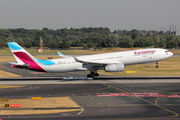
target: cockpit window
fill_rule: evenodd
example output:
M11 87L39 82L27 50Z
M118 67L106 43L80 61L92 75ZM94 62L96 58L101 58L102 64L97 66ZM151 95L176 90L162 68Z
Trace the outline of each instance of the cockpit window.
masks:
M165 51L165 53L169 52L170 51Z

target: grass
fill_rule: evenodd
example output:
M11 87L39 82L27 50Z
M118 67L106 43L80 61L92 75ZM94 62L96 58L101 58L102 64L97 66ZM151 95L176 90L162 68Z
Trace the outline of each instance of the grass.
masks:
M70 112L77 111L81 111L81 109L54 109L50 110L2 110L0 111L0 115L23 115L38 114L46 114L61 113Z
M33 48L29 49L26 49L27 51L33 55L58 55L57 53L58 51L66 55L80 55L91 54L95 54L104 53L111 52L126 51L131 50L142 49L146 49L144 48L103 48L100 50L97 49L93 51L85 50L54 50L44 49L42 53L38 53L37 50L38 49L34 49ZM0 49L0 55L12 55L12 54L9 48L4 48L6 49ZM178 49L169 49L169 51L173 52L175 54L180 54L180 50Z
M47 98L43 98L40 100L24 99L11 99L10 102L6 101L3 101L3 104L1 101L0 106L0 108L3 108L4 106L4 104L21 104L21 108L50 108L65 107L81 107L74 102L68 97L49 97Z
M25 86L14 86L4 85L0 85L0 89L12 88L16 88L23 87Z
M75 54L73 55L79 54L77 55L88 54L96 54L101 53L96 51L81 50L52 50L44 49L42 53L37 52L37 50L35 49L26 49L27 51L33 55L58 55L57 52L60 52L66 55L70 55ZM12 55L12 54L10 50L6 48L7 49L0 49L0 55L4 56L8 55Z
M1 70L0 71L0 78L13 77L21 77L23 76L19 75L11 73Z
M43 98L40 100L24 99L12 99L8 102L9 101L4 101L0 102L0 108L4 108L4 105L7 104L21 104L21 107L19 108L50 108L67 107L81 107L78 105L68 97L50 97L48 98ZM43 110L11 110L11 108L7 108L7 110L2 110L0 111L0 115L16 115L33 114L44 114L57 113L66 112L77 111L81 111L81 109L59 109Z

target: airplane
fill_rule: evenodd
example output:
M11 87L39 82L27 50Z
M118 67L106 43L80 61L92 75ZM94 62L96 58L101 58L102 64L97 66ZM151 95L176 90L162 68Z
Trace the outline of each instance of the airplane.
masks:
M87 55L75 57L67 57L56 59L41 60L34 57L19 45L15 42L7 42L8 45L17 62L11 62L12 66L13 67L17 67L26 68L32 70L40 71L45 72L63 72L84 71L90 71L90 73L86 76L93 78L100 75L96 72L99 70L104 70L107 72L119 72L124 71L124 66L130 65L147 63L156 62L156 68L159 68L158 64L160 60L161 61L164 60L172 56L174 54L166 49L157 48L141 49L128 51L116 52L99 54L91 55ZM61 55L63 56L62 52Z

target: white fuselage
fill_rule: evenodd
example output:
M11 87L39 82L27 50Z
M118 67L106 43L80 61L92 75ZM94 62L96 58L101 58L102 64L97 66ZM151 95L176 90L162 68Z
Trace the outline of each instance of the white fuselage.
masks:
M93 64L87 64L79 62L78 62L72 57L67 58L55 59L51 60L56 63L52 65L47 65L39 64L45 71L50 72L60 72L79 71L89 71L94 69L99 70L105 69L103 65L95 68L94 67L93 63L96 64L96 65L99 64L104 63L104 64L119 63L119 62L124 64L124 66L128 65L139 64L145 63L156 62L166 59L172 56L174 54L165 49L156 48L152 49L144 49L128 51L120 52L106 53L102 54L88 55L76 57L77 58L80 60L85 61L88 63L92 63Z

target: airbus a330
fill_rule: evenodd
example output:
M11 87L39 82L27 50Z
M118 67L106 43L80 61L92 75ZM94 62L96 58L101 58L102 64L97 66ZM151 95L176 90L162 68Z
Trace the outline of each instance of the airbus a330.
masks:
M29 53L19 45L15 42L9 42L7 43L15 58L17 62L11 62L12 66L14 67L18 67L27 68L33 70L45 72L57 72L55 73L62 72L83 71L90 71L90 73L86 76L89 77L93 77L98 76L100 75L96 72L99 70L104 70L107 72L119 72L124 71L124 66L129 65L140 64L147 63L156 62L156 68L158 68L158 62L162 60L164 60L172 56L174 54L166 49L157 48L145 49L134 50L128 51L118 52L99 54L91 55L87 55L75 57L65 56L61 53L57 53L61 56L65 58L54 59L42 60L36 58Z

